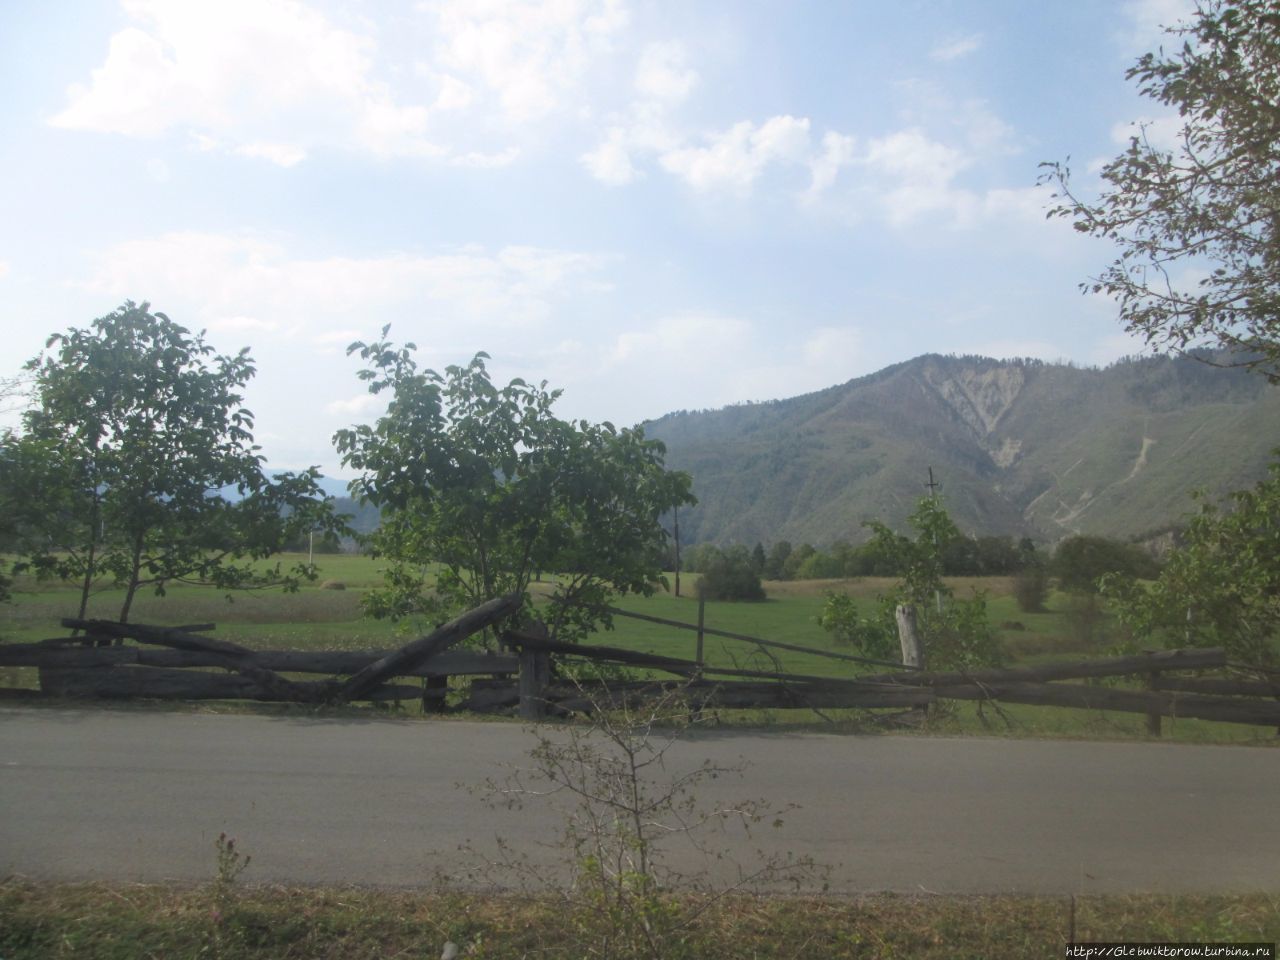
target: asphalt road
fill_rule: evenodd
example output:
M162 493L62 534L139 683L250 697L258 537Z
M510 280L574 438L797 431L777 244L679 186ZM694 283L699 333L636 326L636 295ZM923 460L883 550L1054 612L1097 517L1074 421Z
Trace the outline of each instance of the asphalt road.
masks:
M96 710L0 709L0 874L57 880L204 881L214 872L214 840L224 831L254 858L244 881L411 886L470 875L477 858L457 848L468 841L483 854L500 836L553 872L562 857L541 846L561 820L554 801L541 801L520 811L490 810L463 788L529 763L530 734L508 723L313 720ZM781 828L758 831L751 845L734 835L710 838L748 863L754 847L811 856L830 867L834 890L958 893L1233 892L1280 890L1280 749L1178 745L704 732L676 744L668 757L673 774L709 759L722 763L747 760L745 774L712 780L700 793L706 803L762 797L778 805L796 803ZM726 865L681 847L670 852L675 865L686 871L726 871Z

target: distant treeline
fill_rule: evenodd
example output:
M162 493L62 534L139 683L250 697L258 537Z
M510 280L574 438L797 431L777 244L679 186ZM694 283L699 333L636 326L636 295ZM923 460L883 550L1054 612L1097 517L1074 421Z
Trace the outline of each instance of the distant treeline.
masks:
M1008 536L963 537L942 549L943 573L948 576L990 576L1015 575L1032 568L1043 570L1058 578L1064 589L1092 591L1098 577L1107 572L1123 572L1143 579L1157 576L1160 565L1151 553L1135 544L1094 536L1073 536L1062 541L1051 554L1038 549L1029 537L1016 541ZM764 580L836 579L865 576L904 577L904 551L889 549L875 540L856 547L840 540L824 549L805 543L795 546L783 539L766 548L764 544L719 546L703 543L682 549L681 569L688 572L706 572L714 566L726 565L751 571Z

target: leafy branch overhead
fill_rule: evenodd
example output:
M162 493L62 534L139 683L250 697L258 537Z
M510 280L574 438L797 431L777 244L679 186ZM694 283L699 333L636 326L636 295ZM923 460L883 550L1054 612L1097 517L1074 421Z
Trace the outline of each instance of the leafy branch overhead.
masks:
M413 343L398 347L385 339L389 328L382 329L383 340L350 346L367 365L359 374L373 394L390 393L386 413L375 423L339 431L333 439L345 465L363 473L352 485L353 494L383 509L384 521L371 543L389 561L384 586L367 597L371 613L393 617L434 616L511 592L529 596L530 583L543 572L556 575L546 615L556 635L576 639L608 618L603 609L612 593L652 593L660 584L667 537L659 520L674 507L693 502L688 475L665 470L663 444L646 439L642 430L558 419L552 408L560 393L516 378L502 388L492 383L482 352L464 366L448 366L443 373L417 367Z
M1101 169L1103 188L1095 201L1086 200L1074 189L1067 164L1047 163L1042 180L1055 186L1057 203L1048 216L1069 218L1080 232L1112 241L1121 252L1107 270L1081 286L1086 292L1103 293L1117 300L1125 327L1154 346L1182 350L1209 343L1233 350L1234 364L1252 367L1280 383L1280 110L1280 12L1272 0L1202 0L1190 22L1167 30L1182 42L1171 52L1146 53L1127 73L1142 95L1177 111L1180 124L1175 141L1167 144L1152 125L1144 126L1130 139L1128 149Z

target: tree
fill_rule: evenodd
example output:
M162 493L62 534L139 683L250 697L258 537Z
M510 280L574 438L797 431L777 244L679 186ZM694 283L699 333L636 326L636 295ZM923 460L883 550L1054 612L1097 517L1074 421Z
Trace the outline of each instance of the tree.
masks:
M783 578L784 567L792 551L792 544L786 540L780 540L773 544L769 551L763 575L766 580L779 580Z
M963 538L940 501L930 495L922 498L907 521L915 535L913 539L896 533L880 521L871 521L873 553L892 560L893 566L902 572L902 578L893 591L879 597L876 610L865 614L848 594L829 593L818 623L840 641L859 647L866 655L884 659L899 649L895 611L898 605L909 604L916 608L919 627L932 667L962 669L999 663L1002 651L987 622L985 594L977 593L967 600L955 597L952 588L943 581L944 558L950 546Z
M1258 665L1273 665L1280 656L1276 641L1280 638L1280 459L1271 465L1269 477L1250 489L1231 494L1231 509L1223 509L1202 498L1200 512L1190 519L1180 548L1170 553L1156 582L1145 586L1129 575L1114 574L1103 577L1103 594L1116 602L1117 615L1138 641L1156 637L1169 646L1223 646L1232 656Z
M1252 367L1280 383L1280 111L1280 11L1273 0L1199 0L1191 21L1166 29L1182 42L1171 52L1145 53L1127 73L1143 95L1178 111L1181 121L1176 146L1169 150L1144 127L1131 139L1127 150L1101 170L1104 189L1094 203L1075 194L1066 164L1049 163L1042 179L1055 185L1057 203L1048 216L1071 218L1077 231L1113 241L1121 253L1103 273L1082 285L1083 290L1117 298L1125 327L1154 346L1180 350L1211 343L1233 351L1232 365Z
M702 568L703 572L698 581L699 595L708 600L748 601L763 601L766 597L759 575L754 566L751 554L742 546L734 545L723 551L717 551L709 557Z
M613 593L651 594L662 582L661 566L667 535L659 520L676 506L693 503L688 475L665 470L663 444L645 438L643 430L561 420L551 410L560 393L516 378L503 388L493 385L480 352L465 366L448 366L443 374L416 366L414 344L395 345L385 339L389 328L384 326L381 340L349 347L367 364L359 374L373 394L390 393L387 411L376 423L337 432L334 441L345 465L363 473L352 485L352 493L382 509L383 523L371 540L374 550L389 561L385 586L365 597L373 614L394 617L422 615L438 618L447 609L473 606L499 595L528 592L529 581L539 571L559 574L545 613L554 635L573 640L609 620L604 608Z
M1137 578L1151 579L1158 574L1158 564L1150 554L1138 546L1098 536L1077 535L1064 539L1057 547L1052 564L1052 572L1056 575L1063 590L1075 593L1097 593L1100 578L1106 573L1118 573Z
M101 577L126 591L117 617L126 622L138 590L149 586L160 594L173 582L212 584L226 589L279 584L294 588L310 570L262 569L259 565L301 529L342 530L317 483L317 469L268 477L252 437L253 419L239 392L256 372L247 348L232 356L215 355L212 347L147 304L128 303L84 328L50 336L44 353L29 362L34 404L23 416L23 434L7 434L0 443L0 504L24 564L40 575L79 581L81 618Z
M786 559L782 564L779 579L788 580L795 580L803 563L816 553L816 549L810 544L804 543L788 552Z

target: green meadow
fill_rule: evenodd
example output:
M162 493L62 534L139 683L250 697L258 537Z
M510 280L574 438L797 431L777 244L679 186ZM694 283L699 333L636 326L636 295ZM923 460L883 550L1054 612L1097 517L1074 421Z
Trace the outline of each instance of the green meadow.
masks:
M257 649L387 649L432 629L431 623L393 623L365 617L360 604L363 593L380 582L380 561L357 555L320 555L316 558L317 578L292 594L276 589L226 594L211 588L177 585L162 596L144 594L135 602L133 621L165 625L215 623L214 635ZM1008 578L956 578L949 582L959 597L980 589L987 595L990 622L1011 665L1106 655L1119 636L1106 611L1077 609L1077 602L1063 593L1052 594L1045 613L1023 613L1017 608ZM865 578L855 580L765 582L768 600L758 603L707 602L704 615L706 627L847 654L855 652L836 644L817 622L827 591L846 591L870 608L893 580ZM1105 738L1145 737L1144 716L1016 705L979 709L973 703L950 703L935 711L928 722L928 733ZM29 642L68 634L59 619L75 612L79 593L70 586L19 578L12 603L0 607L0 642ZM881 668L710 636L705 637L704 660L715 666L785 671L798 674L850 678ZM695 658L696 633L618 616L612 629L598 633L594 642L678 658ZM775 724L856 731L877 730L860 711L725 711L714 719L725 724ZM681 596L674 596L674 575L668 574L669 588L650 597L624 597L616 603L622 609L691 624L697 623L696 574L681 575ZM1176 740L1275 744L1273 729L1190 720L1165 720L1165 736ZM34 688L39 684L34 668L0 668L0 687ZM90 616L112 617L119 600L119 591L107 589L94 595ZM294 705L219 704L218 709L297 710ZM420 715L415 703L398 707L407 716ZM306 557L288 555L279 558L286 567Z

